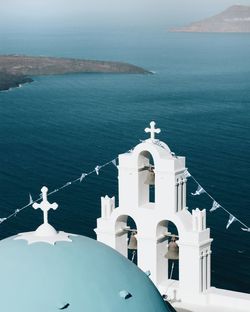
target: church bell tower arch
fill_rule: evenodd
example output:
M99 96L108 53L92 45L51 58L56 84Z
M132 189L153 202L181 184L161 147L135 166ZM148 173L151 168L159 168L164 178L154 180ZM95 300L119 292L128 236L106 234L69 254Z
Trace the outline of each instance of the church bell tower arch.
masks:
M156 172L157 172L155 167L154 156L148 151L142 151L142 152L138 154L138 206L141 206L146 205L150 203L155 203L155 180Z

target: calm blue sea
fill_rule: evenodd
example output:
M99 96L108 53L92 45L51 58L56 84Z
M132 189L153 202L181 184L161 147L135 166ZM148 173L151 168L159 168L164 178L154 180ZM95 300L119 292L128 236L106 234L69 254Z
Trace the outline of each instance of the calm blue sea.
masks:
M159 137L177 154L186 156L188 169L215 199L241 220L250 226L250 36L246 34L188 34L168 33L162 30L154 31L109 30L97 31L72 29L61 32L10 32L0 34L0 54L16 54L41 55L124 61L132 63L153 71L154 75L83 74L45 77L34 77L34 83L0 94L0 217L4 217L28 202L29 192L36 198L40 192L41 186L46 185L52 190L111 159L134 146L146 136L143 130L152 119L163 130ZM91 175L81 184L75 184L51 197L60 205L56 212L50 212L50 219L57 229L95 237L93 229L100 214L100 196L117 194L117 169L112 165L102 170L99 176ZM239 223L233 223L229 229L225 229L228 217L221 209L208 215L208 224L214 239L212 265L214 286L241 291L250 292L250 233L243 232ZM24 231L34 230L41 222L41 212L28 208L0 226L1 238ZM188 208L210 208L212 203L205 195L189 199ZM189 193L197 187L190 179Z

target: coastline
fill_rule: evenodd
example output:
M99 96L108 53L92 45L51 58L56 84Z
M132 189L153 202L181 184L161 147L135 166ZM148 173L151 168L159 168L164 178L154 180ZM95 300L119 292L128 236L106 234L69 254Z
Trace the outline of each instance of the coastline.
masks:
M21 76L11 75L7 73L1 73L0 71L0 92L4 91L8 91L13 88L17 88L24 84L33 82L34 81L32 78L24 76Z
M120 74L152 74L152 72L138 66L127 63L106 61L63 58L47 57L36 57L12 55L0 55L0 91L6 91L11 88L15 88L22 84L34 82L31 77L40 76L85 73Z

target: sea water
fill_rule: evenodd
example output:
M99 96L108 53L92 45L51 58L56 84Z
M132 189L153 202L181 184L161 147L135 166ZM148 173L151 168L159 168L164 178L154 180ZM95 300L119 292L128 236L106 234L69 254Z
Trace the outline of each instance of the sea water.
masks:
M250 225L250 56L250 36L246 34L192 34L168 33L163 30L147 30L135 32L130 29L95 31L72 29L61 32L24 33L15 31L0 34L0 53L55 56L121 61L129 62L153 71L154 75L78 74L58 76L34 77L34 82L0 94L0 218L4 217L29 202L29 193L35 198L39 197L41 186L46 185L51 191L106 162L133 147L148 136L143 129L154 119L162 131L158 138L167 143L173 152L187 157L187 166L190 172L217 201L243 222ZM60 205L57 211L49 211L50 222L58 229L95 237L96 218L100 216L100 195L117 195L117 169L113 164L102 169L99 175L92 174L80 184L74 184L50 197ZM241 230L242 225L236 222L226 231L228 215L219 209L214 213L207 212L207 222L214 240L212 244L212 282L214 286L246 292L250 292L250 234ZM0 236L3 238L20 232L34 230L42 222L42 213L29 207L0 226ZM188 206L190 210L195 207L210 209L213 202L204 194L196 197L188 196ZM195 191L197 185L189 180L188 193Z

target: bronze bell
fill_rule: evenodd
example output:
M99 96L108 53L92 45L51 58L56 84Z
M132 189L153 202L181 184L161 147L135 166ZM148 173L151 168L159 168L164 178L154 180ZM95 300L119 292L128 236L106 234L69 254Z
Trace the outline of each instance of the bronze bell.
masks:
M171 240L168 245L168 250L165 256L165 258L167 258L171 260L178 260L179 258L179 248L176 242L176 240L173 236L171 239Z
M130 238L128 246L128 249L133 250L137 250L137 240L135 234L136 236L136 232L132 232Z
M155 185L155 178L154 167L149 167L147 172L147 176L145 182L145 184L151 185Z

